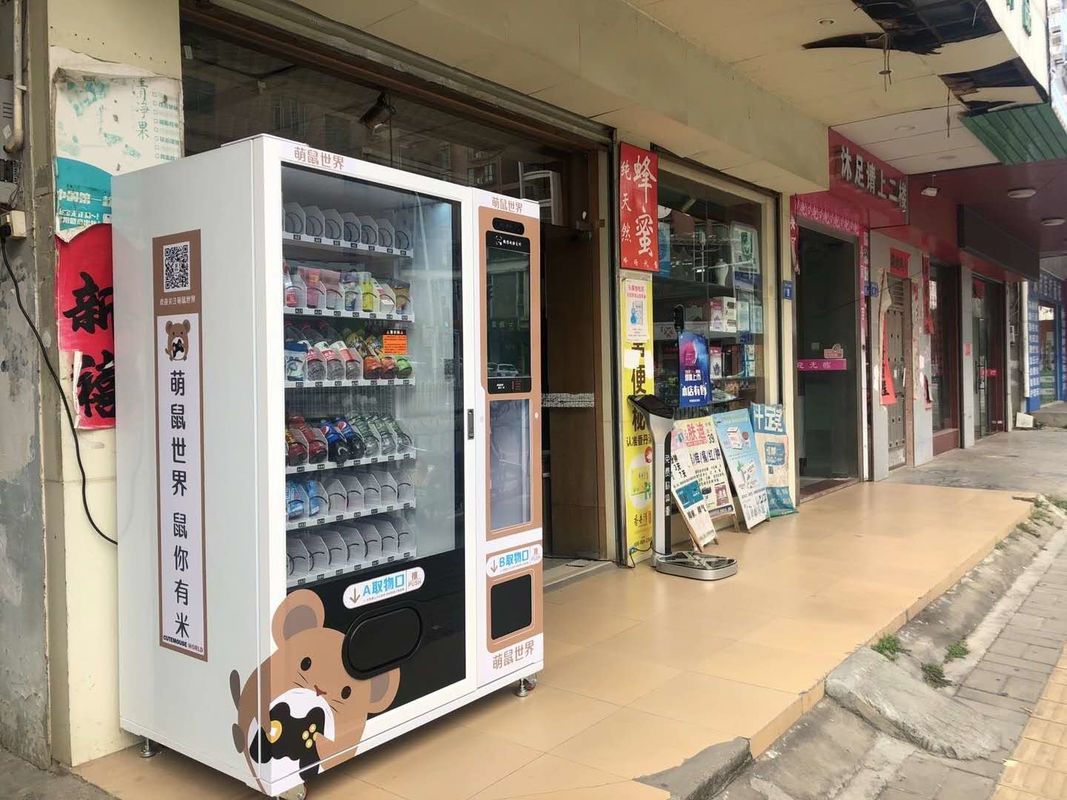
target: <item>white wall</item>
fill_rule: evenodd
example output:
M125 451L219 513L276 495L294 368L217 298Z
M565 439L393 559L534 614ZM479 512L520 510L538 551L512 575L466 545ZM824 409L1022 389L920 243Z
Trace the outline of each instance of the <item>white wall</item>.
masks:
M42 407L49 424L42 442L45 462L49 594L48 598L52 744L54 759L75 765L119 749L133 740L118 728L117 581L116 550L93 533L81 507L80 484L70 432L60 421L59 399L53 394ZM180 77L178 0L47 0L48 44L98 58L144 68L169 77ZM105 531L115 531L115 472L113 431L81 432L79 438L88 479L88 500L95 519ZM61 374L69 375L69 356L62 356ZM30 102L49 102L43 94Z

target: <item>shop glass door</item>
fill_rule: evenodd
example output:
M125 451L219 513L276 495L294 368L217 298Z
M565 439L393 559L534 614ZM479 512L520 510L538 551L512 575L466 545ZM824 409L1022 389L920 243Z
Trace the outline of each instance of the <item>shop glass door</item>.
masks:
M282 166L282 189L283 271L286 431L287 584L289 591L310 590L319 595L326 612L325 626L344 632L343 665L351 677L364 680L399 668L399 690L390 710L466 679L465 458L466 436L463 369L464 324L460 202L293 166ZM518 370L519 357L506 355Z
M972 289L972 340L974 367L974 381L975 437L980 438L1004 429L1004 373L1003 286L974 277Z
M932 268L930 288L930 311L932 318L930 387L932 406L932 426L934 434L933 450L936 455L959 446L958 319L958 279L954 268L935 264Z
M860 475L859 436L858 272L855 244L802 227L799 240L800 272L796 275L797 367L798 403L797 441L801 498L856 481ZM826 353L837 345L842 347L842 359L826 359Z
M1038 321L1040 348L1039 377L1039 396L1042 405L1055 402L1058 398L1058 375L1059 349L1057 332L1060 326L1057 307L1049 304L1041 303L1038 307Z

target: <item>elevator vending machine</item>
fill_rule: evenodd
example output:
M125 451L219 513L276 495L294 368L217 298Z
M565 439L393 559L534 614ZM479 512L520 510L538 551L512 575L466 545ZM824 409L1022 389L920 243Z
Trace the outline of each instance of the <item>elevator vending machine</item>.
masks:
M543 665L540 502L539 207L533 202L498 196L261 135L182 160L115 177L113 191L116 353L121 725L275 796L294 792L315 775L491 692L535 674Z

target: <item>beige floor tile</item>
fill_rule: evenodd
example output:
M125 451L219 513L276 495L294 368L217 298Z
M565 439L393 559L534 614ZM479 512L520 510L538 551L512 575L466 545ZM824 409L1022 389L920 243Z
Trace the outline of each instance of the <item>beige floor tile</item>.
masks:
M1059 746L1024 738L1019 743L1013 755L1013 759L1029 764L1061 772L1067 773L1067 749Z
M722 639L735 640L776 618L771 615L754 611L741 607L731 607L728 611L720 607L714 606L705 613L694 610L690 611L684 610L658 616L654 620L657 624L689 636L713 636Z
M551 686L619 705L626 705L651 689L661 685L678 676L682 671L643 658L623 656L616 652L594 646L581 650L556 664L547 667L541 674L541 684Z
M1027 724L1023 734L1025 738L1067 748L1067 725L1061 724L1047 720L1032 717Z
M750 737L759 732L780 714L795 703L799 705L800 694L776 690L693 672L686 672L666 685L649 692L631 704L630 708L697 725L703 725L738 736Z
M505 800L526 795L537 795L607 786L620 783L620 776L600 770L557 756L546 754L527 764L474 796L471 800Z
M693 671L721 678L797 694L808 691L842 661L837 654L792 651L744 641L731 642L720 651L693 665Z
M570 644L582 646L600 641L636 625L641 621L637 619L633 619L614 613L608 607L572 605L559 605L545 603L544 608L544 628L546 636Z
M123 800L142 800L147 797L157 800L188 800L191 796L203 800L243 800L263 797L242 783L219 772L166 748L157 756L148 760L140 758L138 746L84 764L73 771L80 777Z
M825 681L820 681L810 690L802 695L802 712L806 714L820 701L825 697Z
M1003 786L998 786L990 800L1051 800L1048 798L1042 798L1037 795L1017 789Z
M556 747L551 753L601 770L631 778L656 772L676 765L709 746L733 738L726 733L629 708L623 708L590 728Z
M794 703L784 709L772 720L750 738L750 751L753 757L757 758L765 752L780 737L799 720L804 711L803 698L798 697Z
M584 646L569 643L546 635L544 642L546 668L551 666L583 650Z
M1050 680L1047 684L1042 695L1043 698L1061 704L1067 704L1067 684L1063 684L1055 683Z
M541 755L537 750L519 745L506 739L454 724L432 726L428 729L395 740L359 757L358 778L409 800L463 800L493 784Z
M544 684L540 685L525 698L517 698L510 692L498 692L477 702L458 712L457 721L461 724L542 751L547 751L617 711L620 706Z
M1049 681L1051 683L1061 685L1067 685L1067 669L1055 668L1050 676Z
M721 650L732 640L711 635L687 635L654 620L641 623L602 641L599 648L627 657L636 657L656 662L677 669L685 669Z
M1041 797L1054 799L1067 797L1067 774L1022 762L1008 761L1000 780L1004 786L1020 789L1037 795Z
M1062 725L1067 725L1067 704L1058 703L1045 699L1041 699L1035 706L1031 717L1047 720L1058 723Z
M742 641L789 650L826 654L843 657L864 643L873 633L873 625L861 623L829 622L811 618L797 619L780 618L759 627L741 637Z
M513 798L510 800L669 800L671 793L631 781L626 781L603 786L565 790L540 794L532 794Z
M309 796L316 800L352 800L356 798L360 800L406 800L399 795L392 793L366 782L352 777L348 768L356 766L354 761L324 773L315 779L313 791L309 791Z

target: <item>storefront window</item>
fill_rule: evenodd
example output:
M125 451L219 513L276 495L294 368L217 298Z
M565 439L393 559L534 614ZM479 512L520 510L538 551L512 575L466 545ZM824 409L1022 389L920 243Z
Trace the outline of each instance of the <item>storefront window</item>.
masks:
M712 413L763 402L766 390L764 340L767 321L764 304L762 204L685 177L667 172L660 166L658 202L659 272L653 275L653 311L655 394L671 405L678 406L679 388L678 326L708 338Z
M511 196L536 200L542 205L542 222L560 225L569 216L564 204L569 173L569 155L521 136L372 86L337 77L261 50L235 43L193 23L182 26L185 139L187 154L196 154L251 135L267 133L333 152Z

